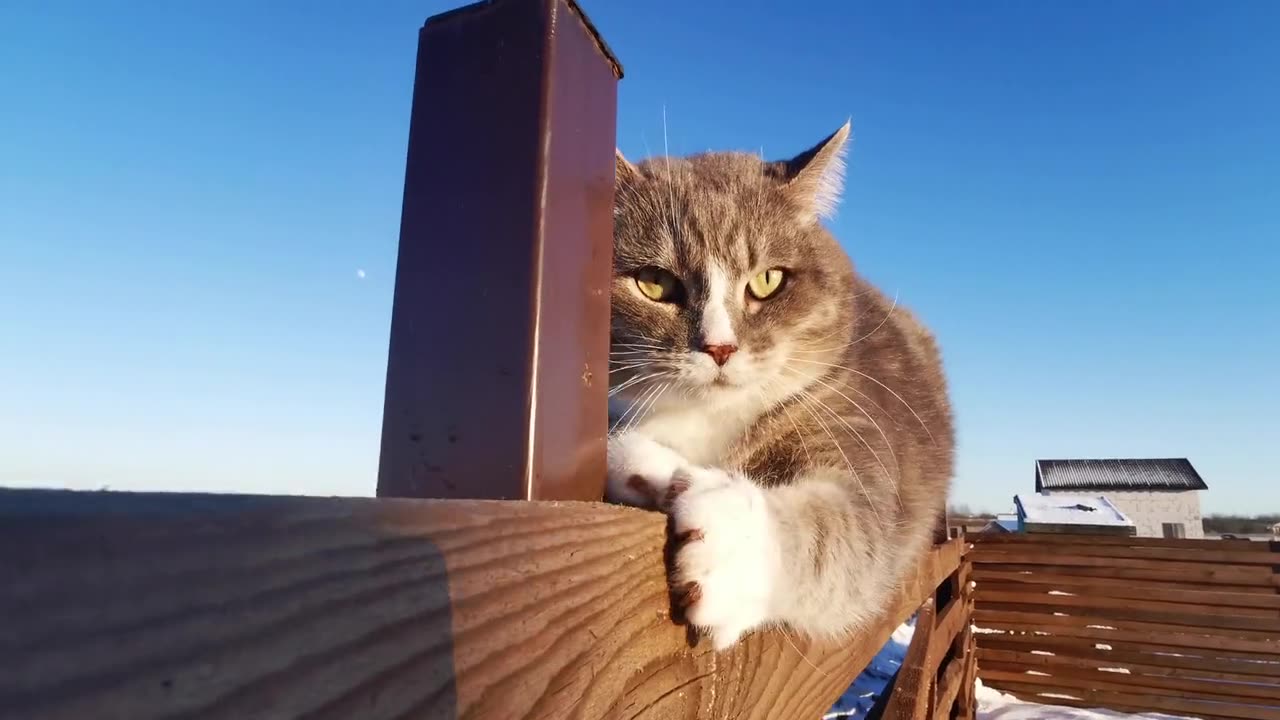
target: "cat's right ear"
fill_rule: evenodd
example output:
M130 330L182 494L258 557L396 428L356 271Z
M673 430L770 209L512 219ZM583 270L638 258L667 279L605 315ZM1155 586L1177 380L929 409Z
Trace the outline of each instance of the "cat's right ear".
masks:
M620 150L615 148L615 181L616 185L620 186L634 183L640 179L641 175L641 171L637 167L627 160Z
M837 131L813 147L783 164L787 180L784 186L801 209L801 221L808 223L833 216L843 190L846 149L852 122L847 121Z

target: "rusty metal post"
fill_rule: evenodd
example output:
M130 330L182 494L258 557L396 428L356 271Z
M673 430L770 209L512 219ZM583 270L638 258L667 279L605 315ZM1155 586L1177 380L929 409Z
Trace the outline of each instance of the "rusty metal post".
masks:
M622 69L573 0L490 0L431 17L420 32L389 350L377 495L398 497L599 500L603 494L607 416L607 369L617 84Z

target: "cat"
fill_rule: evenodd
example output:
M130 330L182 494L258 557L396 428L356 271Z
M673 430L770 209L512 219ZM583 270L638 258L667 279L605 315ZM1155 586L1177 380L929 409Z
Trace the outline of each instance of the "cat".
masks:
M834 639L877 619L907 571L930 544L953 474L954 429L946 382L935 339L912 314L865 281L824 225L841 199L849 124L791 160L767 162L752 153L710 152L681 158L659 157L635 165L616 152L609 403L608 500L668 512L676 546L669 579L676 608L720 650L734 646L747 631L782 624L816 639Z

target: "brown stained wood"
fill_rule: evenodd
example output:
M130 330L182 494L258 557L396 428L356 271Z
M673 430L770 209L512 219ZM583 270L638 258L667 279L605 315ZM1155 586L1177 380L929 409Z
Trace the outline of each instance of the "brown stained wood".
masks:
M1253 630L1213 627L1205 625L1178 625L1140 618L1136 619L1121 617L1124 613L1108 610L1111 615L1067 614L1072 610L1050 611L1042 606L1026 606L1030 610L1018 610L1006 609L998 605L984 604L975 608L972 618L976 621L1008 622L1031 625L1040 624L1045 631L1063 627L1109 626L1119 629L1231 639L1247 639L1259 642L1258 647L1274 650L1280 655L1280 634L1261 628Z
M912 640L905 655L883 716L887 720L923 720L931 716L930 700L937 666L934 658L930 657L935 620L935 606L931 597L920 607Z
M1207 669L1219 669L1267 677L1280 676L1280 665L1271 664L1276 660L1274 653L1256 653L1180 646L1159 642L1109 638L1105 640L1072 637L1061 634L1033 634L1034 631L1018 628L1013 631L1001 633L976 632L979 648L1051 652L1056 654L1090 657L1141 658L1146 662L1171 667L1203 667ZM1099 644L1105 645L1111 649L1097 648Z
M1229 550L1216 548L1212 545L1193 547L1132 547L1119 545L1055 543L1038 547L1053 547L1053 552L1071 556L1091 556L1122 559L1141 559L1223 564L1263 565L1269 567L1280 565L1280 553L1268 552L1266 543L1249 541L1249 545L1262 545L1262 550L1252 549ZM1008 553L1018 552L1036 547L1030 543L1000 543L980 542L974 550L975 557L989 556L998 557Z
M665 519L659 514L595 503L382 500L19 491L0 491L0 706L5 717L40 719L238 718L389 718L410 717L547 719L728 717L811 720L826 710L900 623L956 568L962 554L955 544L935 549L922 561L880 624L835 646L769 631L753 634L731 652L714 654L705 642L690 647L685 628L671 622L664 565Z
M935 705L932 716L933 720L948 720L956 704L964 679L964 663L955 660L948 667L937 684Z
M980 653L984 670L1000 670L1020 673L1030 670L1046 673L1050 676L1065 676L1089 678L1096 677L1105 681L1155 689L1177 689L1184 688L1204 694L1269 699L1280 699L1280 684L1260 684L1258 676L1236 675L1228 677L1213 677L1203 672L1183 671L1101 659L1064 658L996 650L985 650ZM1115 672L1122 669L1129 672Z
M1268 701L1242 697L1226 698L1219 696L1205 696L1188 690L1164 689L1159 693L1151 692L1152 688L1129 686L1119 682L1108 682L1100 679L1059 676L1050 677L1029 675L1024 672L983 668L983 682L999 688L1001 683L1030 683L1043 688L1050 687L1055 688L1054 692L1072 695L1086 694L1081 699L1087 699L1109 695L1131 694L1137 698L1144 698L1148 704L1145 709L1151 711L1176 711L1171 706L1161 706L1168 702L1184 703L1187 710L1195 704L1205 708L1212 708L1211 712L1255 720L1280 720L1280 709Z
M1162 677L1259 683L1267 686L1280 688L1280 665L1269 666L1264 663L1244 663L1196 658L1174 657L1152 653L1125 652L1080 648L1056 647L1052 656L1021 650L980 647L977 652L984 665L989 662L1014 663L1025 669L1043 667L1070 667L1090 669L1111 668L1123 668L1135 673ZM1234 670L1241 668L1270 670L1271 675L1251 674Z
M975 567L971 577L980 584L994 581L1040 584L1061 587L1064 591L1073 592L1073 587L1088 587L1111 593L1118 589L1144 593L1149 597L1171 592L1186 591L1224 595L1223 604L1257 607L1272 607L1277 599L1275 588L1268 585L1237 585L1189 582L1175 578L1161 579L1131 578L1102 575L1087 568L1069 568L1061 572L1052 572L1041 566L1022 566L1015 568L1007 566L990 565ZM1225 598L1232 598L1235 602L1228 603Z
M935 667L948 655L955 643L960 633L970 623L973 606L973 599L969 596L956 596L952 601L937 618L929 651L929 656L934 662Z
M1278 705L1275 701L1280 700L1280 688L1240 683L1230 683L1185 679L1175 679L1137 674L1127 674L1106 670L1059 667L1036 667L1034 671L1038 680L1045 682L1062 680L1064 687L1092 687L1097 689L1136 692L1152 692L1213 701L1235 701L1268 705ZM1025 676L1030 668L1014 663L988 661L982 670L988 677L1010 679L1010 675Z
M1020 546L1075 545L1162 548L1182 548L1211 550L1223 550L1264 553L1275 552L1269 543L1248 540L1190 539L1176 539L1133 537L1119 537L1103 535L1073 536L1045 534L1009 533L975 535L970 538L979 549L1003 546Z
M611 271L616 95L620 68L573 0L497 0L463 7L428 19L420 34L410 127L387 370L378 487L379 497L598 500L604 496L609 295Z
M986 614L980 609L974 612L974 622L978 627L995 630L1022 632L1041 632L1060 637L1095 640L1099 642L1124 641L1158 644L1174 647L1252 654L1267 657L1277 656L1277 641L1247 639L1201 634L1179 633L1175 630L1154 627L1150 624L1115 621L1104 623L1111 627L1089 627L1088 624L1103 624L1077 618L1047 617L1035 615L1033 622L1019 618L1017 613Z
M1084 708L1106 708L1127 713L1142 713L1155 711L1203 720L1249 720L1255 716L1251 714L1231 714L1241 708L1248 710L1247 706L1200 702L1147 695L1080 690L1072 690L1069 694L1076 697L1068 697L1062 688L1042 685L1034 682L1016 682L998 680L988 683L991 687L1026 701L1043 704ZM1045 693L1053 694L1046 698Z
M1095 582L1088 578L1073 577L1042 580L1039 576L993 571L984 575L981 586L975 591L985 597L998 593L1010 593L1046 595L1050 593L1070 593L1051 597L1071 597L1100 602L1141 600L1145 607L1189 611L1196 609L1242 616L1275 618L1280 616L1280 595L1266 595L1258 593L1234 593L1179 589L1175 586L1167 587L1150 587L1134 581L1099 579Z
M1224 608L1214 609L1208 606L1190 606L1134 600L1080 597L987 591L982 591L977 596L985 611L1010 611L1036 613L1057 613L1094 619L1113 619L1160 623L1183 626L1187 628L1198 628L1247 631L1243 636L1253 633L1263 633L1280 637L1280 620L1268 618L1232 615ZM1188 612L1168 612L1170 604L1175 609L1192 609Z
M1035 562L1021 564L1005 563L975 563L975 574L987 569L997 569L1003 572L1032 573L1093 578L1107 577L1114 580L1155 580L1193 589L1214 589L1237 592L1255 592L1265 594L1274 594L1280 586L1280 578L1263 572L1261 568L1250 568L1246 570L1215 570L1202 567L1184 570L1171 568L1151 569L1120 568L1107 565L1043 564L1047 558L1042 556Z
M971 555L971 561L978 567L993 565L1007 566L1030 565L1046 565L1114 569L1149 570L1180 574L1190 580L1204 578L1227 579L1240 584L1267 584L1271 582L1273 574L1271 566L1231 565L1220 563L1203 563L1142 559L1111 558L1098 556L1073 555L1042 549L1029 548L1015 552L1002 552L998 553L974 551Z

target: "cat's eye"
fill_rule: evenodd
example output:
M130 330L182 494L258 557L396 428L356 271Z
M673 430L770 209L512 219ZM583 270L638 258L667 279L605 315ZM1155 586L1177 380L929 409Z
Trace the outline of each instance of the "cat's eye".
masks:
M679 280L671 273L660 268L652 267L644 267L635 273L635 280L637 287L644 296L656 302L670 302L674 300L680 288Z
M785 275L784 269L772 268L756 274L748 283L748 290L752 297L758 300L764 300L775 294L782 286Z

